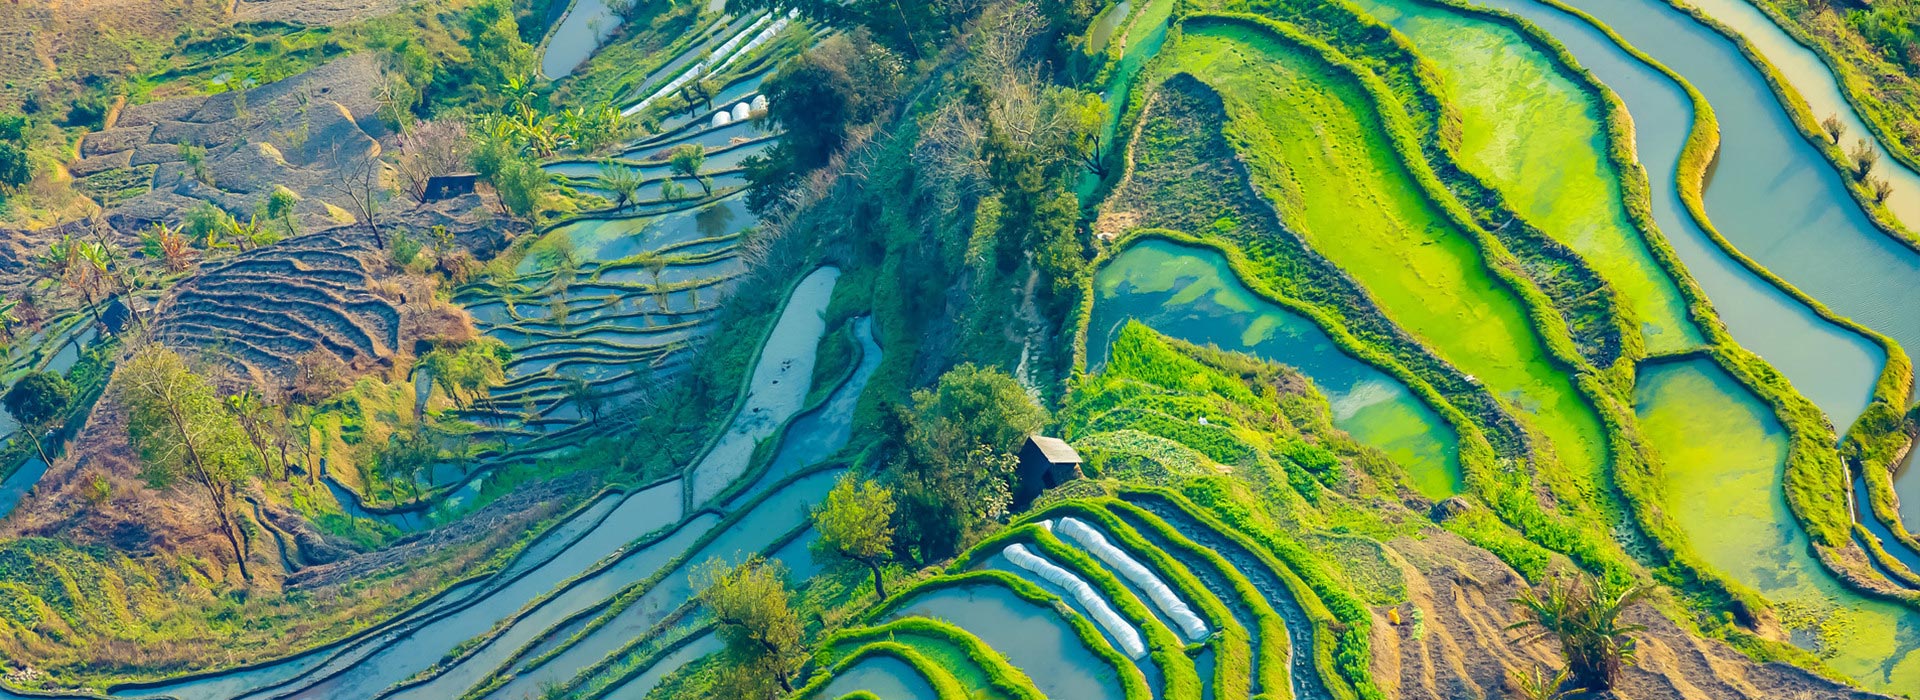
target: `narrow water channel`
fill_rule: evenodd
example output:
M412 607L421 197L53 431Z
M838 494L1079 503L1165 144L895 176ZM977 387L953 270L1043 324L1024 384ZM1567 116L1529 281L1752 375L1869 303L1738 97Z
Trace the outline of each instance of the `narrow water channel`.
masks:
M1568 4L1591 14L1657 60L1679 73L1706 97L1719 121L1722 144L1705 192L1705 203L1717 229L1745 254L1837 312L1892 338L1906 348L1920 348L1920 313L1915 313L1911 301L1920 297L1920 255L1876 228L1846 190L1841 175L1803 138L1758 71L1730 40L1660 0L1570 0ZM1851 416L1835 415L1836 424L1851 425Z
M1892 156L1843 94L1835 75L1817 53L1797 41L1748 0L1684 0L1689 4L1738 32L1775 68L1807 103L1817 120L1837 115L1845 129L1841 145L1850 151L1857 139L1865 137L1880 158L1873 175L1885 179L1894 187L1885 204L1910 231L1920 226L1920 174Z
M1849 425L1864 410L1885 359L1878 346L1866 338L1834 325L1728 256L1691 217L1680 195L1676 179L1681 155L1693 122L1693 108L1683 88L1662 74L1624 51L1602 32L1576 17L1531 0L1477 0L1479 4L1517 14L1554 36L1580 63L1623 100L1633 120L1636 151L1650 179L1652 212L1657 225L1693 278L1705 292L1733 338L1780 370L1800 393L1808 397L1838 425Z
M1430 498L1441 499L1458 493L1463 489L1455 432L1432 410L1392 377L1344 353L1309 319L1262 298L1242 284L1221 254L1156 238L1137 243L1106 264L1095 276L1096 299L1087 338L1090 372L1105 364L1113 340L1127 321L1138 320L1166 335L1202 345L1210 344L1291 366L1312 379L1330 401L1334 424L1361 442L1382 450L1407 470L1412 486Z

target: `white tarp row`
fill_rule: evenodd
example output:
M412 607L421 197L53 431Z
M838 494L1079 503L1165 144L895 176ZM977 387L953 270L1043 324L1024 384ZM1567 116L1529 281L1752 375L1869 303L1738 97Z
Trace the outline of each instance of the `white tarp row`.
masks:
M622 111L623 116L630 116L639 112L653 102L672 93L689 82L723 70L761 45L787 27L798 12L795 8L782 17L772 14L762 16L751 25L712 51L706 59L698 62L657 91Z
M707 58L696 63L660 89L623 111L623 115L631 115L640 111L654 101L663 97L691 81L704 75L707 69L717 61L723 60L742 42L755 35L756 31L773 20L773 14L767 14L760 17L752 24L709 53Z
M1139 659L1146 655L1146 649L1138 632L1121 617L1104 598L1087 583L1076 575L1031 552L1025 545L1016 543L1006 547L1003 553L1010 562L1033 573L1067 591L1118 642L1122 652L1132 659Z
M1189 641L1199 641L1208 635L1208 627L1159 576L1128 553L1111 543L1100 531L1088 524L1071 517L1063 517L1059 520L1058 531L1091 553L1098 559L1114 569L1141 591L1181 629Z

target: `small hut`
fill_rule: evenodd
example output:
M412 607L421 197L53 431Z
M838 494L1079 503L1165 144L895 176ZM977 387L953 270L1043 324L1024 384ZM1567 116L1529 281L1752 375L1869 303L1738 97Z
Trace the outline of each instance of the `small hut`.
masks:
M423 201L432 202L450 199L474 193L478 175L474 173L457 174L430 176L424 186Z
M1014 502L1015 508L1025 508L1045 489L1056 487L1082 476L1080 466L1083 461L1075 449L1060 439L1038 435L1031 435L1019 453L1015 484Z

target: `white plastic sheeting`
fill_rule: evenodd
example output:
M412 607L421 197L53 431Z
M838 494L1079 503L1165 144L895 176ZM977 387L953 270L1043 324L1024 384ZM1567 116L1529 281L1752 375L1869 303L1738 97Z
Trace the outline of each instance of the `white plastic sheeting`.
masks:
M1098 529L1071 517L1063 517L1059 521L1057 530L1118 572L1127 580L1146 594L1148 598L1176 624L1190 641L1198 641L1208 634L1208 627L1176 594L1160 577L1128 553L1114 545Z
M1141 659L1147 651L1138 632L1121 617L1104 598L1087 583L1076 575L1033 553L1023 544L1016 543L1006 547L1003 553L1010 562L1037 575L1070 593L1119 644L1122 652L1132 659Z
M706 59L698 62L659 90L622 111L623 116L630 116L637 113L653 102L677 90L688 82L725 69L785 29L793 18L798 17L798 9L793 9L782 18L772 13L761 17L748 27L712 51Z

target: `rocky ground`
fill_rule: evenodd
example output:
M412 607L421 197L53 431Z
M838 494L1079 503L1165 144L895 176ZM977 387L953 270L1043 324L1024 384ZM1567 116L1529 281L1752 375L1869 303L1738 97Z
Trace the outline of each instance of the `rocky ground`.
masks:
M1449 533L1434 532L1421 539L1402 537L1389 543L1391 556L1406 584L1410 602L1396 608L1402 624L1390 624L1383 611L1377 611L1373 632L1375 678L1394 696L1410 700L1503 697L1509 673L1559 666L1559 654L1549 643L1515 644L1516 633L1505 628L1519 619L1510 600L1520 595L1526 584L1519 574L1488 553ZM1885 697L1851 688L1786 663L1758 663L1721 642L1701 638L1679 627L1649 604L1640 603L1628 613L1627 621L1647 628L1638 636L1639 663L1628 667L1618 694L1638 700L1862 700Z

